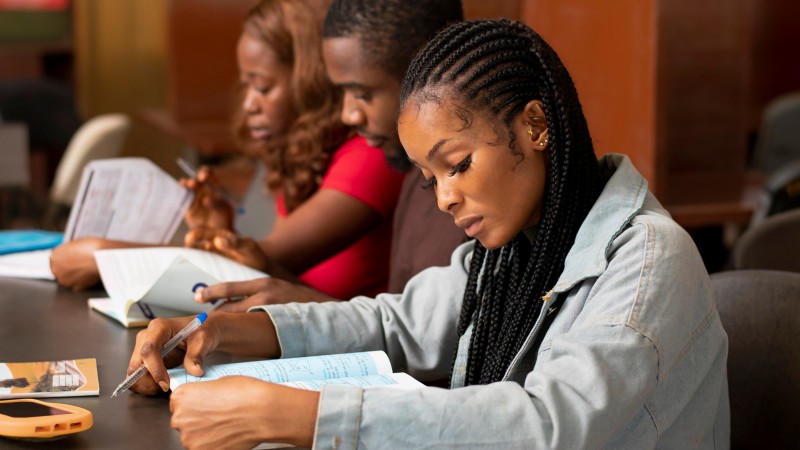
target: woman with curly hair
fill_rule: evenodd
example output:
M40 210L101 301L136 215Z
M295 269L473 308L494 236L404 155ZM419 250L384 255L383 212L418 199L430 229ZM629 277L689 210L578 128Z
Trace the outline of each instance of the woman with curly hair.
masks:
M404 175L389 167L380 149L368 146L363 138L357 137L340 121L341 93L327 78L321 53L322 23L330 0L262 0L247 15L237 48L241 88L241 107L234 117L234 129L242 151L261 159L266 167L268 191L275 197L278 217L270 234L260 242L238 236L232 225L233 209L212 189L209 170L201 170L196 179L185 181L185 185L195 190L195 200L185 218L190 229L185 244L212 250L279 278L301 281L320 292L309 291L309 299L348 298L362 294L375 294L387 288L392 216ZM78 276L64 259L70 252L69 246L80 246L89 260L95 249L126 246L130 244L93 239L76 241L54 251L52 267L60 283L81 289L97 282L97 270L93 262Z

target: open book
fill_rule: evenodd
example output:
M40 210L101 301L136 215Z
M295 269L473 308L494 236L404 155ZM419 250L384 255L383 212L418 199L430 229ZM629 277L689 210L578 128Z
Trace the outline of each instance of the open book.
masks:
M194 194L148 159L131 157L96 160L87 164L83 170L80 186L71 210L63 238L64 242L85 237L95 237L148 244L166 244L171 241L193 199ZM0 256L0 276L48 279L54 279L50 266L50 250L37 250ZM41 245L37 248L48 248L58 243L46 246Z
M198 286L207 286L220 282L244 281L267 276L266 274L217 254L197 249L173 247L154 247L149 248L115 249L96 251L94 255L102 281L109 298L89 300L89 306L115 319L127 327L144 326L154 317L176 317L194 314L210 310L213 305L195 303L193 294Z
M65 242L84 237L102 237L107 239L150 244L164 244L170 242L193 198L192 191L183 187L180 183L148 159L135 157L94 160L84 168L79 189L68 220L64 237Z
M392 373L392 367L387 355L382 351L302 357L205 366L203 377L194 377L181 368L169 369L170 386L173 390L186 383L212 380L231 375L241 375L308 390L320 390L325 384L344 384L360 386L365 388L381 386L399 388L417 388L425 386L406 373Z
M0 399L15 398L50 397L81 396L94 396L99 395L99 386L96 361L93 357L84 359L36 362L7 363L0 363Z

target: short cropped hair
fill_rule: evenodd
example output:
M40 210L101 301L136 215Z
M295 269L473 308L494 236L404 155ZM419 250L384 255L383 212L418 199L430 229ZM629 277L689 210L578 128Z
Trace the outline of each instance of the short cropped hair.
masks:
M324 38L349 37L353 36L361 38L362 47L375 66L384 68L392 75L401 81L411 60L417 51L440 30L453 23L463 21L463 9L460 0L334 0L324 21Z

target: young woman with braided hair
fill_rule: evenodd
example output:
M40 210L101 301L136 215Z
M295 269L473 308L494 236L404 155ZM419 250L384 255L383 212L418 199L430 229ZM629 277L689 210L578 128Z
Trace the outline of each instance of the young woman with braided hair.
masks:
M166 363L183 364L190 373L200 374L203 356L216 349L264 357L288 357L366 350L386 350L395 367L426 381L451 374L451 389L426 388L413 391L328 385L319 393L288 388L238 376L184 386L172 393L173 426L179 429L186 446L251 445L261 441L280 440L303 446L342 448L728 448L729 422L726 374L727 339L714 306L707 275L693 243L647 190L647 183L623 155L611 155L595 160L590 137L571 78L553 50L534 32L519 22L503 20L459 23L443 31L416 56L402 84L398 133L411 162L426 176L425 187L434 189L439 207L474 239L454 251L450 266L430 268L411 279L402 295L383 294L374 299L357 298L345 303L269 305L246 314L216 313ZM164 363L156 350L192 318L153 321L138 337L130 368L145 362L152 373L132 388L149 395L167 387Z

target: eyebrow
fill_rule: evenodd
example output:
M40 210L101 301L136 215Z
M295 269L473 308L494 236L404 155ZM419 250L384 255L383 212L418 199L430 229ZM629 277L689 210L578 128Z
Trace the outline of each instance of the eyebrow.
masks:
M440 150L443 145L451 140L451 138L447 138L449 139L443 139L439 141L435 144L432 147L428 152L426 159L427 161L431 161L436 155Z
M368 86L355 82L345 82L343 83L339 83L334 85L341 89L368 89Z

